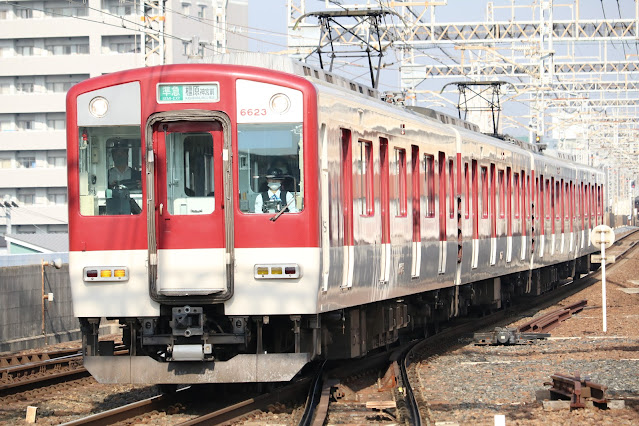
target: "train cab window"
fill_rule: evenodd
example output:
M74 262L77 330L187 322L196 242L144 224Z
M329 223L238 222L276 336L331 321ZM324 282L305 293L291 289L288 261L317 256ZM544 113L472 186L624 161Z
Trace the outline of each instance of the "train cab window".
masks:
M283 210L289 213L299 212L303 209L304 193L303 142L302 123L252 123L238 125L238 143L239 165L238 169L239 205L240 211L247 213L276 213Z
M79 187L80 213L85 216L114 215L139 215L142 210L141 157L140 126L114 126L112 127L91 127L81 128L79 132Z
M213 139L210 133L185 133L175 132L167 134L166 147L167 175L167 211L173 215L199 215L213 213L215 205L214 195L214 172Z
M425 187L426 195L425 199L426 203L425 210L426 217L430 218L435 217L435 184L434 161L434 156L426 154L424 157L424 165Z

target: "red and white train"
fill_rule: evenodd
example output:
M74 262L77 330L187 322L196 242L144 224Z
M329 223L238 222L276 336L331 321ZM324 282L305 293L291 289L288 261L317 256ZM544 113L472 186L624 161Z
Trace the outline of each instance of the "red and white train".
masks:
M469 123L430 110L395 105L382 101L377 91L289 59L246 55L221 57L224 63L169 65L119 72L87 80L73 87L67 96L70 271L74 310L82 325L86 368L101 382L166 383L263 382L290 380L311 359L358 357L397 340L402 331L428 330L449 319L476 310L498 309L517 295L541 293L557 285L557 281L589 270L590 230L603 222L603 174L595 169L545 156L532 146L482 135ZM97 342L100 318L119 319L129 356L113 356L113 342ZM268 193L267 182L281 187Z

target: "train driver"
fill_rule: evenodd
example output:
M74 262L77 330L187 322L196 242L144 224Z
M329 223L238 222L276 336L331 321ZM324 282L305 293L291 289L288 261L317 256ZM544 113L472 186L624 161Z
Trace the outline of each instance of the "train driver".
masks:
M108 177L109 187L112 188L117 185L122 184L132 189L141 187L141 173L138 171L134 171L128 164L129 151L127 147L117 146L117 145L111 150L114 166L108 170Z
M285 212L298 212L295 202L294 194L282 188L282 182L286 177L280 169L276 168L269 169L266 175L268 190L259 194L255 200L255 213L276 213L284 209Z

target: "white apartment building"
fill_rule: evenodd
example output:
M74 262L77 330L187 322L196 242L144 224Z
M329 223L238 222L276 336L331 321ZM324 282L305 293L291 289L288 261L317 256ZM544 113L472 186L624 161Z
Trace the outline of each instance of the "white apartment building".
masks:
M224 53L227 49L248 51L248 39L243 33L248 23L248 0L166 0L157 11L148 11L145 18L138 0L51 0L29 1L16 0L0 3L0 203L5 197L15 201L19 207L11 207L11 233L67 233L65 106L66 91L74 84L84 79L120 70L162 63L184 63L194 60L191 40L199 40L201 53L209 55L213 52ZM164 37L155 35L155 52L149 54L145 42L145 22L152 28L164 27ZM0 208L0 237L7 232L7 216L5 208Z

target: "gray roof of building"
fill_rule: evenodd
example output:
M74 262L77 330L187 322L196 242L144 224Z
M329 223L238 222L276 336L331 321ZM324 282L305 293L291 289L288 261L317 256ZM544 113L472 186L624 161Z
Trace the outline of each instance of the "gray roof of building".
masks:
M57 252L68 252L69 248L68 233L35 233L31 234L13 234L5 235L5 238L8 238L17 243L22 242L34 246L39 247L46 251Z

